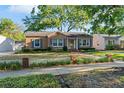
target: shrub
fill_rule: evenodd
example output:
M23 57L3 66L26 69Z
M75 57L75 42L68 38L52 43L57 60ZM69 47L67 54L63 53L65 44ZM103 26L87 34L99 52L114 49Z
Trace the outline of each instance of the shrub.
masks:
M119 46L120 45L106 45L106 50L109 50L120 49Z
M10 64L10 70L17 70L21 69L21 64L19 63L12 63L14 64Z
M47 50L50 51L53 49L50 47L48 47Z
M114 45L106 45L106 50L114 50Z
M80 51L85 52L94 52L95 50L95 48L79 48Z
M36 63L32 63L30 66L31 68L36 67L46 67L55 66L62 65L66 65L72 63L69 61L59 61L61 62L57 61L53 61L55 62L50 62L42 63L44 62Z
M18 62L13 62L5 63L7 62L4 62L0 63L0 70L16 70L21 69L21 64Z
M94 59L92 58L79 58L77 63L80 64L81 63L86 64L94 62Z
M106 57L101 58L97 59L96 58L96 62L112 62L113 60Z
M27 53L32 52L32 50L31 49L23 48L22 47L22 52Z
M68 50L67 46L64 46L63 49L63 51L68 51Z

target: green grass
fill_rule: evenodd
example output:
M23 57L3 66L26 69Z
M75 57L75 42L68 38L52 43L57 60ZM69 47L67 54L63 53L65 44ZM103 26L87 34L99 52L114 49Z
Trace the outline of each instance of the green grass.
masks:
M85 64L92 63L96 63L109 62L113 62L112 58L111 60L106 57L102 57L97 59L93 58L78 58L78 62L76 63L80 64L82 63Z
M123 50L112 50L108 51L102 51L90 52L87 53L98 56L105 56L107 54L111 54L112 56L112 58L117 59L124 59L124 53L118 53L120 52L124 52Z
M10 78L0 79L0 88L53 88L60 87L59 81L55 78L55 76L48 74L43 74L41 75L34 75L28 76L18 77Z

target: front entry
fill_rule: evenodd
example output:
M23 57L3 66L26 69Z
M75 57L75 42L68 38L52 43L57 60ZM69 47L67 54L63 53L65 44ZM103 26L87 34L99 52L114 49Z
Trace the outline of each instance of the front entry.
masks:
M69 39L68 42L68 48L71 49L75 49L75 40L73 39Z

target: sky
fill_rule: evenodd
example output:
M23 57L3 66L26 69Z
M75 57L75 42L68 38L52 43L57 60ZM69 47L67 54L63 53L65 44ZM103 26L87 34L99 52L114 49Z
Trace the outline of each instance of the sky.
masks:
M36 6L30 5L31 6L27 5L29 6L23 5L0 5L0 19L3 18L8 18L14 21L14 23L19 24L19 25L24 27L24 25L22 19L26 18L24 17L30 15L30 13L33 7L37 7Z

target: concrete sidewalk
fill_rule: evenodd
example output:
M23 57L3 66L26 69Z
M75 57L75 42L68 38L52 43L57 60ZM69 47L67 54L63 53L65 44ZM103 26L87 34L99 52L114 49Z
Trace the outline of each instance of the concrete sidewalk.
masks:
M124 63L120 62L122 63L115 62L117 63L114 62L112 63L105 63L91 64L87 64L73 65L65 66L61 66L46 68L42 68L28 69L16 71L10 71L4 72L0 72L0 78L11 77L24 76L28 75L41 74L49 74L58 75L63 74L74 73L78 72L87 71L98 69L104 68L119 67L124 67Z

